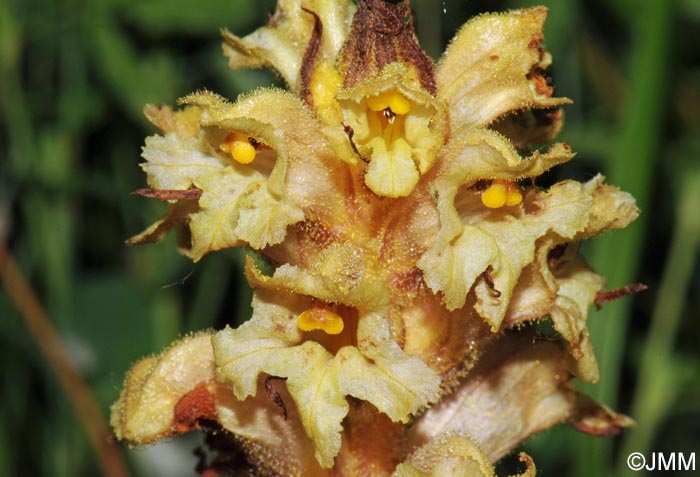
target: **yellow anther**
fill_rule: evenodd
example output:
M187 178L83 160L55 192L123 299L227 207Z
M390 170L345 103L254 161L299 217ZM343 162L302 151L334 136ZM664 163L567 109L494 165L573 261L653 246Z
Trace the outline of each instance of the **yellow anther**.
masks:
M408 113L411 109L411 102L405 97L397 91L393 91L389 98L389 107L393 113L399 115L403 115Z
M367 98L367 106L372 110L377 112L385 110L388 108L395 114L400 115L407 114L411 108L411 102L397 90L389 90Z
M305 311L298 315L297 320L297 325L300 330L304 331L321 330L331 335L335 335L339 334L343 331L344 325L343 319L335 313L325 308L315 307Z
M506 201L506 206L514 206L518 205L522 202L523 198L521 192L516 188L512 188L508 190L508 195Z
M233 132L229 134L221 145L219 146L222 151L229 153L234 160L242 164L249 164L255 159L256 153L255 148L247 137L241 134Z
M499 208L504 206L515 206L520 204L523 198L521 193L516 184L510 182L498 181L495 181L482 193L481 198L482 202L486 207L493 208Z
M500 182L493 182L481 195L482 204L489 208L498 208L502 207L506 204L508 193L506 185Z

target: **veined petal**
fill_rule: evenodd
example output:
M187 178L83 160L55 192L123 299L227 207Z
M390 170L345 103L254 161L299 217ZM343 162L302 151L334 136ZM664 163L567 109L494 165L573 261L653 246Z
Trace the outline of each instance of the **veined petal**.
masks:
M197 111L200 129L195 137L182 137L174 132L149 138L143 153L147 161L143 166L148 174L149 184L156 190L184 190L194 186L202 191L196 208L185 216L169 214L166 218L129 242L144 243L162 237L178 217L188 224L190 232L189 245L182 243L187 255L197 261L208 252L247 243L256 249L282 242L288 226L304 219L303 209L292 203L287 192L288 169L291 161L298 163L311 156L318 162L325 161L330 152L324 152L323 140L318 125L300 100L285 92L274 90L261 90L232 104L217 95L205 92L186 97L180 102L190 105L188 109ZM231 136L240 137L249 151L244 161L228 150ZM151 112L157 122L167 125L172 122L167 115ZM313 208L303 193L297 202L308 209ZM327 199L332 199L334 190L333 183L326 187ZM303 180L295 174L295 181ZM328 208L332 201L323 206ZM295 185L292 190L301 189Z
M243 172L234 167L229 167L222 172L200 178L195 184L204 192L199 201L199 210L189 216L189 226L191 233L191 255L194 261L198 261L206 253L239 245L242 241L259 250L267 245L281 242L285 238L287 226L303 220L303 213L289 204L274 197L266 187L266 179L260 174Z
M204 138L204 134L199 134L195 137L184 139L173 133L169 133L164 136L152 136L147 138L143 150L142 156L147 162L141 164L141 168L146 172L149 186L154 189L175 190L184 190L190 188L196 178L222 170L228 165L225 158L220 157L213 148Z
M313 334L306 340L296 325L299 314L314 303L312 297L298 294L303 290L325 297L335 293L340 302L352 303L356 296L353 290L342 291L334 284L316 280L309 274L288 267L268 279L252 272L249 265L248 275L255 290L253 318L235 330L226 328L213 339L219 379L230 383L236 396L241 400L255 393L257 378L260 373L286 378L287 388L298 409L307 433L317 447L316 457L323 467L331 467L341 445L341 422L349 410L345 397L349 395L370 402L394 421L405 421L439 394L440 377L418 358L408 356L391 340L388 321L378 313L359 314L355 336L349 336L357 345L343 345L333 353L321 343L313 340Z
M582 185L584 191L592 197L587 226L568 240L551 233L537 243L536 259L524 269L514 290L502 328L510 329L526 321L532 321L547 316L552 320L555 330L566 340L571 359L569 366L577 377L584 381L594 382L598 380L598 369L586 325L587 312L595 300L597 293L603 289L605 280L591 269L578 251L578 241L606 231L627 226L637 216L638 211L633 199L630 195L604 183L600 175Z
M226 30L222 32L224 39L223 50L231 69L250 68L269 66L277 70L285 80L291 89L298 92L301 87L301 73L303 56L311 39L315 18L306 9L318 16L323 28L320 49L322 57L331 60L336 57L348 34L355 7L351 1L343 0L279 0L275 12L267 25L244 37L240 38Z
M526 213L519 217L498 211L495 216L486 216L481 219L463 225L455 238L440 234L433 247L419 259L418 265L425 273L426 283L435 291L444 291L447 309L454 309L462 306L471 287L476 283L477 311L492 327L494 331L498 330L505 314L513 290L524 267L533 261L537 239L551 231L565 238L573 238L576 233L585 229L592 200L580 184L572 181L566 181L554 185L548 192L526 197L524 208L532 206L538 209L535 213Z
M548 108L572 102L565 98L551 98L552 88L547 85L543 72L551 60L551 56L541 49L542 29L548 10L542 6L529 9L516 10L500 14L485 14L472 19L458 32L438 65L437 72L437 82L438 98L447 104L453 128L485 126L508 112L529 108Z
M576 423L589 421L594 428L613 434L631 423L629 419L606 408L577 393L573 388L565 352L561 345L555 341L537 340L534 335L527 333L513 333L495 341L476 366L453 392L428 410L409 430L408 442L410 447L419 447L446 433L459 433L469 435L491 462L498 460L529 436L559 423L571 420Z
M184 103L197 105L203 109L202 125L211 136L220 138L228 131L242 128L254 137L270 147L275 153L273 158L262 157L263 161L259 168L268 178L266 185L272 194L279 196L285 201L304 211L310 220L326 219L330 217L343 217L346 184L349 173L339 161L327 144L319 122L308 108L298 97L280 89L261 89L253 93L240 96L235 103L230 103L218 96L205 93L194 94L182 99ZM257 158L250 166L256 167Z
M256 392L252 385L260 372L286 378L288 390L298 409L304 428L316 447L316 458L322 467L330 467L340 449L342 422L349 409L345 396L350 395L370 402L395 421L404 421L435 397L439 389L439 377L418 359L406 356L388 343L378 343L383 347L375 351L373 362L364 356L358 348L351 346L342 347L335 356L315 341L307 341L297 346L291 346L281 340L270 337L254 317L237 330L227 328L214 337L218 379L231 383L235 394L240 400Z

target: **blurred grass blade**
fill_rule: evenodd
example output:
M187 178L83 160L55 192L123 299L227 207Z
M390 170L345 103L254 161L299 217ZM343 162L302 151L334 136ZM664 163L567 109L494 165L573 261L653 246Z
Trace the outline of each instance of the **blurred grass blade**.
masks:
M613 143L606 164L608 180L634 195L642 211L640 218L628 228L597 239L594 245L592 261L596 269L608 279L608 287L613 288L636 281L641 259L644 233L648 224L648 213L657 155L659 151L666 96L669 92L667 83L670 53L670 44L676 0L650 0L637 6L645 11L633 17L639 21L632 25L635 42L632 48L627 80L628 88L624 103L621 133L617 141ZM606 305L602 311L590 321L589 327L601 370L600 383L585 390L610 407L616 405L630 304L629 298ZM576 476L581 477L604 477L611 468L612 454L610 442L582 436L576 456Z
M700 245L700 171L693 171L690 175L686 176L682 186L671 245L652 317L652 322L643 351L640 364L640 373L631 414L638 421L638 426L626 435L618 461L618 470L616 475L622 476L635 474L627 467L625 459L631 452L640 452L645 455L650 449L656 430L671 408L679 390L679 376L674 372L673 345L682 317L684 298L690 284Z

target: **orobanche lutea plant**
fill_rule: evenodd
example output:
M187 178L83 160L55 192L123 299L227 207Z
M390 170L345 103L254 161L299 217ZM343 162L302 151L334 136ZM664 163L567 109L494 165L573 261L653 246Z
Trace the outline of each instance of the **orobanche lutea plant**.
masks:
M592 271L577 250L580 240L630 223L638 213L633 198L596 176L584 183L566 180L542 189L536 177L575 156L566 143L556 143L541 151L534 146L551 143L563 124L559 106L571 101L556 97L544 74L552 58L542 47L545 7L478 16L460 30L437 65L419 48L407 0L280 0L268 24L242 39L224 30L224 52L231 68L271 66L283 77L290 89L262 88L231 102L206 90L184 97L179 112L165 106L146 106L146 115L163 133L147 138L142 163L150 188L139 193L169 202L167 214L128 243L155 243L175 228L180 252L196 261L209 252L237 246L250 247L266 258L274 272L264 273L249 258L244 273L254 292L252 317L241 326L186 336L162 353L135 363L111 412L116 436L133 444L146 444L197 428L209 432L216 456L198 467L203 475L324 476L450 476L493 477L492 464L529 436L562 421L590 434L608 435L629 424L629 420L573 390L572 379L595 382L599 372L585 325L588 307L605 296L603 278ZM522 453L523 476L535 476L533 460ZM543 338L532 324L546 322L552 331Z

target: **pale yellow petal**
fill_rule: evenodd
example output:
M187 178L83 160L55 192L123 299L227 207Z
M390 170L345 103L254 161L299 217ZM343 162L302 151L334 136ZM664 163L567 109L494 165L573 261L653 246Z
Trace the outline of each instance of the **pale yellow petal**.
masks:
M398 466L392 477L495 477L495 471L489 459L480 448L478 444L466 435L457 433L445 433L433 439L413 453L407 461ZM534 464L527 455L521 454L519 459L527 465L524 473L513 477L535 477L536 471Z
M219 173L200 178L196 184L203 192L199 202L199 211L190 215L189 224L191 235L191 255L196 262L206 253L239 245L243 240L257 250L267 245L281 242L285 238L287 226L303 220L303 212L276 198L267 190L265 177L254 171L246 171L244 167L230 166Z
M365 178L366 185L377 195L389 197L401 197L409 195L422 175L430 170L445 139L448 126L444 106L416 83L415 72L404 63L396 62L387 65L378 77L371 77L339 92L337 96L342 115L342 126L326 128L326 134L341 159L351 164L357 164L358 156L368 163ZM388 120L385 116L389 103L384 106L378 99L384 95L392 96L398 113L392 110ZM380 102L385 109L376 110Z
M585 229L592 200L579 182L565 181L555 185L547 192L527 199L525 204L537 204L538 212L519 216L499 211L484 219L456 227L456 237L451 237L441 232L432 248L419 260L418 265L425 273L426 283L435 291L442 291L445 295L445 303L449 309L456 309L462 306L470 289L476 283L477 311L492 327L494 331L498 330L505 314L513 290L524 267L534 260L536 240L551 231L566 239ZM484 277L484 273L488 273L491 277ZM458 215L453 208L452 215Z
M227 30L223 31L224 42L223 46L224 54L228 57L230 69L251 68L269 66L277 70L292 90L299 91L301 84L301 73L303 57L312 35L314 24L314 16L302 9L310 10L318 16L323 28L323 35L321 39L320 50L321 56L333 61L347 36L355 7L352 2L343 0L279 0L276 9L267 25L242 38L232 34Z
M304 428L316 447L316 458L323 467L330 467L340 448L341 422L349 410L345 396L350 395L366 400L393 419L403 421L427 403L426 395L434 398L439 388L439 377L417 358L397 357L391 348L388 352L377 351L373 363L356 348L349 346L341 348L335 356L315 341L307 341L297 346L291 346L272 335L253 319L237 330L225 329L214 338L218 378L231 383L234 392L240 400L254 393L257 375L263 373L286 378L287 388L299 411Z
M173 111L171 107L167 105L159 105L147 104L144 108L143 112L150 122L156 126L164 133L174 133L179 137L185 139L195 137L199 133L200 125L201 110L195 107L191 107L177 111Z
M120 399L113 405L111 422L119 439L125 439L133 443L144 444L159 440L175 433L175 408L180 399L199 384L214 381L214 362L210 333L200 333L186 338L173 344L163 354L146 358L138 362L131 370L127 376Z
M141 164L142 169L146 172L149 186L154 189L177 190L182 190L190 188L196 178L222 170L227 165L225 159L215 152L213 148L204 138L202 134L195 137L184 139L173 133L169 133L164 136L152 136L147 138L145 144L142 155L146 162Z
M252 270L248 265L248 275L255 290L253 318L235 330L226 328L213 339L219 379L228 382L239 399L255 394L258 374L263 373L286 378L287 387L298 408L305 430L317 447L316 457L323 467L331 466L341 444L341 422L349 410L345 397L349 395L369 402L393 420L404 422L412 415L438 396L440 383L439 376L419 359L405 354L391 338L387 320L378 313L360 314L355 335L350 337L358 346L346 345L332 353L317 341L303 340L304 336L296 325L297 315L314 304L312 296L331 301L352 304L357 300L358 306L372 308L372 298L366 303L359 304L369 291L339 288L337 283L288 266L279 268L273 277L265 277Z
M552 91L542 73L551 61L550 55L541 50L542 28L548 11L543 6L497 14L485 14L472 19L458 32L438 65L437 72L438 98L447 103L453 128L485 126L506 113L527 108L546 108L571 102L565 98L551 98Z
M434 179L434 188L443 190L446 188L450 190L464 184L468 185L480 179L491 179L514 180L531 177L537 177L555 166L571 160L574 156L569 146L564 143L553 144L546 152L535 151L526 158L521 157L510 142L499 133L484 129L461 130L452 136L450 140L440 152L441 160L439 167L440 175Z

